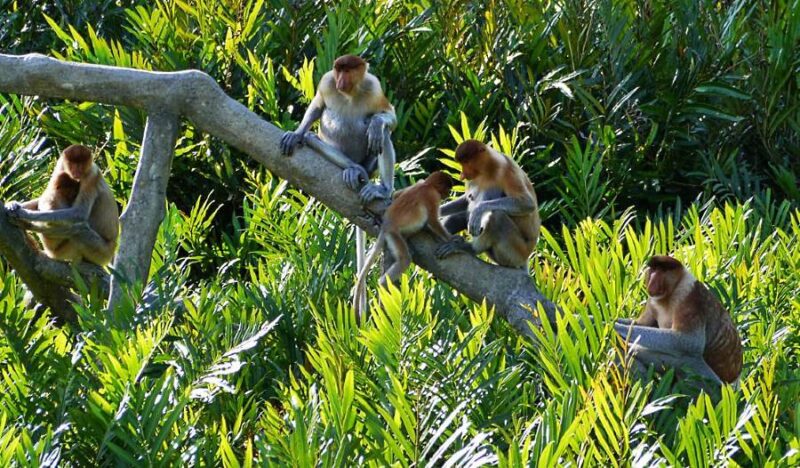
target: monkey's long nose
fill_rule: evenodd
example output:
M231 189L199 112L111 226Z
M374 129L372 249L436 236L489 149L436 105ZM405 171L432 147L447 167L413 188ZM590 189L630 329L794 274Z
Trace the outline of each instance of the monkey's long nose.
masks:
M464 173L462 171L459 176L459 180L463 181L466 180L466 177Z

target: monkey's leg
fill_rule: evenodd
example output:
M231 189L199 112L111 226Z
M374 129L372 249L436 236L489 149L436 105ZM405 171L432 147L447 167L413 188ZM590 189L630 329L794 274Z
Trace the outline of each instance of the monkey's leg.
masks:
M87 223L82 223L79 230L72 239L70 243L74 244L81 257L85 260L98 265L106 265L112 260L116 247L116 242L106 240L90 227Z
M630 351L639 367L638 371L643 375L647 368L652 365L659 369L673 368L677 370L688 370L690 375L695 375L702 379L698 383L700 387L707 392L712 388L705 385L708 383L718 386L723 383L702 357L698 357L683 355L676 355L671 353L649 349L635 344L630 347Z
M354 162L345 154L336 148L324 142L316 135L312 133L305 133L305 144L339 167L343 169L343 179L348 188L354 191L359 190L369 179L368 172L364 167Z
M396 285L403 273L411 265L411 259L408 245L402 236L396 232L387 232L386 237L388 249L396 261L388 268L386 272L381 278L380 282L383 287L387 284L387 279L390 279Z
M528 244L517 226L506 213L498 211L493 211L484 216L481 233L474 239L472 244L474 249L477 253L488 251L489 257L499 265L514 268L526 268L529 254Z
M442 224L449 234L454 234L461 231L467 228L468 217L468 213L465 209L465 211L455 213L441 218Z
M394 168L396 156L391 139L391 132L386 128L384 135L383 151L378 158L378 170L380 178L380 184L375 184L367 183L360 191L360 197L362 204L366 204L376 199L389 199L394 189Z

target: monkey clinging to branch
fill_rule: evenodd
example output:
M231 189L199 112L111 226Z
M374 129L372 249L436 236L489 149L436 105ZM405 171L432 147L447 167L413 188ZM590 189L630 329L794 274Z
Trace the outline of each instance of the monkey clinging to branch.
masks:
M376 259L381 248L386 244L394 260L380 280L380 284L385 286L388 278L396 282L411 263L411 255L405 238L418 232L427 226L436 237L443 242L449 241L450 236L439 221L439 206L443 198L449 195L453 182L449 175L437 170L429 175L427 179L395 193L395 198L384 214L382 225L377 239L367 258L364 266L358 272L354 296L354 305L359 321L363 314L365 301L361 296L365 291L365 281L369 269Z
M8 216L19 221L26 229L39 233L47 255L53 259L77 262L86 261L103 266L110 263L115 252L119 229L119 212L114 196L93 160L91 151L84 145L71 145L61 153L47 187L40 197L23 203L13 202L8 204Z
M696 279L680 262L668 256L653 256L648 263L647 282L648 299L645 309L638 319L632 323L624 319L616 321L615 329L632 343L632 351L638 360L648 364L678 368L685 367L712 381L732 383L737 380L743 365L742 345L729 313L707 287Z

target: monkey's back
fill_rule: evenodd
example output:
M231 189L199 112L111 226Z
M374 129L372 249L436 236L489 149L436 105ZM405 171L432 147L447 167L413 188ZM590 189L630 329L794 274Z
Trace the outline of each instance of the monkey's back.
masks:
M112 241L116 242L119 234L119 210L111 190L101 175L97 189L98 191L97 198L92 208L89 219L90 226L102 237L107 241Z
M743 364L743 351L741 341L729 313L722 305L716 296L701 282L696 281L693 293L701 301L701 306L705 313L706 325L706 345L703 357L708 364L724 382L732 383L739 377Z
M395 198L387 209L384 215L384 223L391 227L396 226L402 227L400 233L405 235L416 233L424 227L427 221L427 208L425 204L425 200L431 200L436 202L437 212L433 214L438 216L438 204L442 200L439 194L434 188L423 181L420 181L404 190Z

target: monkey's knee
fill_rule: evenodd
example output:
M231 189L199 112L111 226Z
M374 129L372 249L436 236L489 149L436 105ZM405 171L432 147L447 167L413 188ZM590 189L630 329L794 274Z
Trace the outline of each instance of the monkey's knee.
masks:
M506 213L495 211L484 217L483 229L478 242L488 252L491 259L499 265L512 268L523 268L527 266L528 258L532 251L530 243L526 241L519 229Z
M468 214L465 210L465 212L458 213L451 215L446 216L441 218L441 223L448 233L453 234L457 233L466 229L468 221Z

